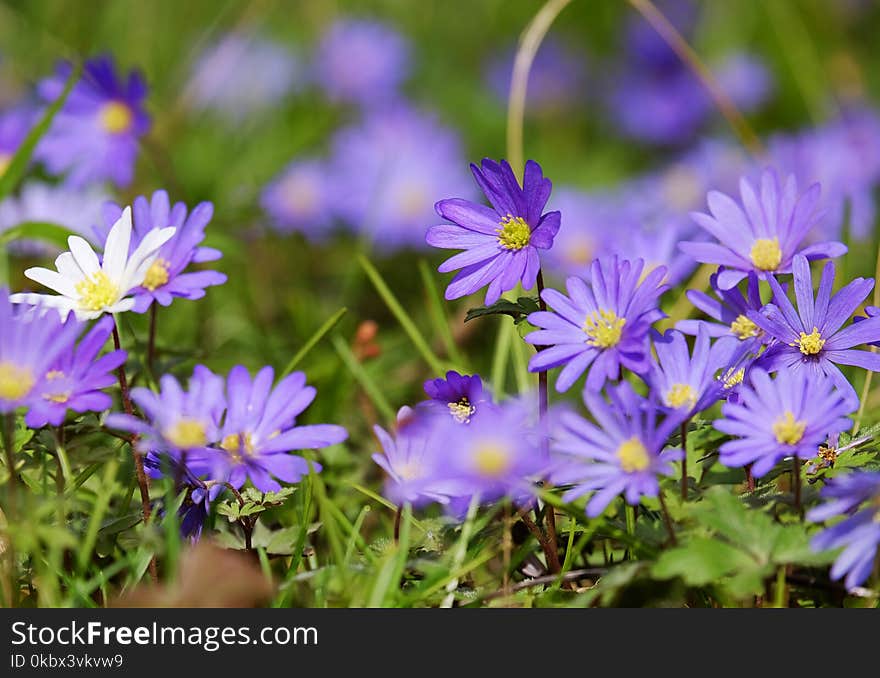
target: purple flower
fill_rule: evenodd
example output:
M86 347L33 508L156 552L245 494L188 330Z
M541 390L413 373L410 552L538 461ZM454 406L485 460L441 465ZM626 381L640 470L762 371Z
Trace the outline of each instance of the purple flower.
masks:
M18 196L11 196L0 202L0 233L26 222L46 222L56 224L95 241L92 224L100 222L103 204L110 198L109 194L98 186L92 186L86 189L74 189L64 184L53 185L37 181L28 181L21 189ZM10 250L23 255L46 256L58 253L58 248L39 240L23 239L10 243ZM95 243L103 246L104 240Z
M239 123L252 116L275 108L303 82L305 73L297 58L283 45L249 33L239 32L227 34L207 48L196 61L186 92L187 99L199 110L214 112L232 123Z
M455 489L458 497L477 497L481 503L488 503L508 496L518 505L527 504L534 496L534 483L546 471L547 461L540 453L538 431L530 425L532 417L525 403L519 400L510 400L496 408L484 410L481 416L474 418L468 426L462 426L451 418L441 422L431 443L439 448L432 454L440 456L445 463L439 477ZM449 506L456 513L466 507L464 502L458 501Z
M586 390L599 391L607 380L616 380L622 366L638 374L645 374L650 367L648 332L652 323L665 315L658 308L659 297L668 288L660 283L666 274L665 268L659 266L642 277L644 265L642 260L619 260L616 256L592 262L590 282L571 276L566 282L568 297L553 289L544 290L541 297L554 311L541 311L530 314L527 321L542 329L526 335L525 342L545 347L530 359L529 370L535 373L565 364L556 381L556 390L563 393L590 367L586 382Z
M730 98L736 107L744 112L750 112L758 109L768 100L773 88L773 80L765 64L756 56L746 53L735 53L730 55L716 68L715 77L720 87Z
M753 272L748 273L747 291L745 295L736 287L721 289L718 284L718 278L725 270L722 266L718 271L710 276L710 285L717 298L715 300L700 290L687 290L686 295L694 306L718 322L686 319L678 322L675 327L684 334L695 335L704 327L710 337L721 337L732 336L741 341L749 341L757 346L767 338L763 331L749 317L749 313L753 311L758 312L763 308L757 275Z
M699 328L691 356L686 339L681 332L671 331L653 341L658 361L653 364L647 380L652 390L664 406L688 418L708 408L722 396L725 382L717 376L720 371L724 376L729 369L737 343L733 338L725 337L710 345L710 336L706 328Z
M298 482L302 476L309 474L309 463L302 457L287 453L294 450L321 448L342 442L347 438L347 431L341 426L322 424L296 426L296 419L312 402L316 394L315 388L307 385L304 372L293 372L273 387L274 370L268 366L262 368L252 380L246 368L240 365L230 371L226 386L227 411L220 435L220 449L210 458L213 468L213 477L226 480L238 488L249 478L255 487L263 492L279 490L281 486L274 478L290 483ZM315 471L320 471L320 464L313 463Z
M80 413L89 411L102 412L112 407L112 398L101 390L115 384L116 378L112 372L124 362L127 354L122 350L113 351L97 358L99 352L106 343L113 328L113 318L104 316L77 345L70 343L52 362L29 399L30 408L24 421L30 428L39 428L48 424L57 426L63 423L68 409ZM72 318L67 323L76 323Z
M867 306L864 308L865 316L854 316L853 319L854 322L859 322L867 319L876 317L880 315L880 307L872 306ZM872 342L868 342L870 345L880 347L880 340Z
M759 193L745 177L740 181L741 206L728 196L716 191L709 192L707 199L711 214L693 213L694 221L720 242L682 242L680 248L697 261L725 266L725 270L719 274L717 282L720 289L730 289L751 272L766 280L771 274L790 273L794 255L801 254L812 260L842 256L848 249L840 242L825 242L799 248L820 216L816 210L820 192L819 184L814 184L804 193L799 196L795 177L789 174L783 187L775 170L767 169L762 174Z
M835 561L830 573L832 579L837 580L846 575L845 586L851 589L865 582L871 574L880 541L880 471L861 471L833 477L821 492L822 497L828 499L826 503L808 512L807 519L814 522L823 522L836 515L847 515L845 519L825 529L813 538L810 546L817 551L845 547ZM858 510L864 504L868 505Z
M50 366L66 347L73 343L83 327L76 322L64 323L59 313L51 309L24 307L12 307L7 288L0 288L0 376L0 412L7 413L13 412L19 407L27 405L33 394L41 392L45 376Z
M484 391L481 377L477 375L462 375L454 371L447 371L445 379L441 378L425 381L424 390L430 399L417 405L422 410L440 416L447 417L451 416L456 422L468 424L476 417L482 415L485 409L495 409L490 395Z
M382 452L373 454L372 459L386 472L385 493L395 503L410 503L416 507L432 503L448 504L453 497L464 496L464 489L457 492L454 483L447 481L445 475L448 464L447 456L435 441L439 427L435 418L426 418L408 407L402 407L397 414L397 425L394 436L377 425L372 428L382 448Z
M44 162L49 172L55 175L67 173L67 180L73 187L80 187L92 182L109 180L121 187L128 186L132 180L139 138L147 132L151 123L142 106L147 92L146 84L139 72L131 72L124 81L118 77L111 56L102 56L87 61L81 78L74 87L63 107L56 116L49 131L37 146L35 158ZM56 70L56 75L40 83L38 93L49 104L60 96L71 71L70 63L61 63Z
M802 256L796 256L793 263L794 285L797 306L796 310L777 281L772 276L769 280L775 302L767 305L762 312L749 311L748 317L771 337L777 340L760 358L760 365L769 371L805 371L817 376L826 375L850 398L858 402L858 398L853 388L836 364L851 365L874 371L880 371L880 355L852 347L880 340L880 318L872 318L840 328L869 294L874 284L872 279L856 278L832 296L835 271L832 261L825 264L815 300L812 291L812 278L808 261Z
M448 194L469 196L474 193L463 168L465 159L459 137L453 130L440 125L434 116L401 105L373 112L361 123L341 129L334 138L331 165L331 181L332 195L328 198L335 213L364 239L376 244L379 253L392 252L403 247L425 248L425 228L436 216L434 209L434 196Z
M314 68L316 81L331 100L367 106L381 106L397 98L399 87L409 74L411 59L409 43L393 28L378 21L343 19L335 22L326 30L316 50Z
M594 259L612 253L612 231L620 221L622 211L611 195L586 193L570 187L555 189L548 204L550 208L565 215L566 227L559 230L554 238L554 247L545 251L546 261L546 274L554 274L562 276L581 275Z
M270 217L269 225L279 232L299 232L305 235L309 240L322 241L328 236L333 226L333 177L324 161L312 159L293 161L263 190L260 201L262 207Z
M210 446L220 440L220 423L225 406L222 378L201 365L197 365L185 391L174 376L167 374L161 377L159 394L141 386L131 390L131 398L139 407L147 420L125 414L113 413L106 417L105 426L138 434L137 448L144 453L153 453L161 459L167 457L170 463L183 463L197 477L211 469L206 460L216 453Z
M597 425L568 410L557 412L551 419L551 452L554 458L551 480L556 485L574 485L562 497L567 503L591 491L596 491L586 506L586 513L590 518L600 515L614 498L622 492L630 505L637 505L642 496L655 497L659 491L658 475L672 475L672 463L683 457L681 449L663 449L669 437L682 421L680 415L674 414L661 419L654 397L647 399L640 397L626 381L607 387L608 401L598 393L583 392L583 400Z
M728 402L721 406L725 418L714 421L714 427L720 431L738 437L720 446L720 462L726 466L735 467L753 464L752 471L758 477L765 475L779 461L788 456L807 457L813 456L817 448L829 436L849 429L853 422L845 416L854 411L855 405L831 381L806 370L780 371L774 380L762 369L754 366L749 372L749 384L740 386L738 402Z
M171 208L167 191L161 190L155 192L150 200L143 196L136 197L133 206L133 230L128 251L134 252L148 234L155 229L172 227L176 229L172 237L159 248L140 285L133 290L135 301L133 311L143 313L154 300L162 306L169 306L175 297L193 300L205 297L205 287L226 283L226 274L205 270L184 272L188 265L218 260L222 255L217 249L198 246L205 239L205 230L213 215L213 204L206 202L199 203L188 215L186 205L180 201ZM106 239L106 235L122 214L123 208L115 203L107 203L103 210L103 228L96 228L96 234L102 242Z
M561 214L557 212L542 213L553 188L550 180L544 177L539 163L530 160L526 163L522 188L507 161L499 163L485 157L480 168L472 164L471 169L476 181L492 205L492 209L458 198L442 200L436 204L437 214L454 223L430 227L426 237L428 244L438 248L466 250L445 261L437 270L444 272L460 269L446 290L445 299L455 299L472 293L488 284L484 303L493 304L506 291L513 289L520 281L526 290L534 288L540 267L538 249L549 250L560 227Z
M548 114L560 113L577 107L583 103L588 89L586 67L586 55L572 46L549 37L541 43L532 63L527 84L527 109L529 113ZM508 99L516 50L512 47L490 58L485 71L485 79L493 94L506 105Z

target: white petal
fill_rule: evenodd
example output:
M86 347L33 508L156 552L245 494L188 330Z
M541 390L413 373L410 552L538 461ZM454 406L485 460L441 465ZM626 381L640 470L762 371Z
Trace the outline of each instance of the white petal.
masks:
M64 313L74 309L76 303L67 297L58 295L47 295L32 293L16 293L9 296L10 302L28 304L45 308L55 308Z
M24 275L28 278L49 288L67 297L74 299L79 296L75 288L75 282L55 271L49 269L38 267L26 269Z
M120 288L124 293L141 284L148 268L152 263L158 250L175 234L177 228L171 227L160 229L153 229L146 235L133 253L127 264Z
M90 276L99 271L100 269L98 258L90 245L83 237L73 235L68 238L68 243L71 252L77 264L85 276Z
M105 308L106 312L114 314L130 311L133 307L135 303L135 299L132 296L121 300L114 304Z
M59 273L63 276L70 279L75 282L79 282L86 277L84 272L80 268L71 252L63 252L55 259L55 265Z
M128 257L132 227L131 208L127 206L109 232L104 249L102 268L111 281L117 282L121 280L124 274Z

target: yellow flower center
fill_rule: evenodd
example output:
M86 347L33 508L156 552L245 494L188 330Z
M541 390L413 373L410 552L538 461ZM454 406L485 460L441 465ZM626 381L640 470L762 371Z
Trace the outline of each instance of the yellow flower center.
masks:
M79 303L81 308L91 311L99 311L113 304L119 300L120 290L103 271L99 271L76 284L75 289L80 296Z
M806 422L800 421L795 419L792 411L786 411L783 416L779 417L773 425L772 430L777 442L784 444L793 445L797 443L802 439L806 426Z
M814 326L813 331L809 334L800 331L800 337L796 343L789 344L792 346L798 346L801 353L805 355L816 355L822 350L825 344L825 340L821 338L818 328Z
M499 244L506 249L517 251L522 249L529 244L531 236L531 230L522 217L514 217L508 214L500 223L500 227L496 229Z
M153 291L169 282L169 276L168 271L171 263L158 257L150 266L145 275L142 286L148 290Z
M614 346L620 341L626 318L620 318L612 311L600 310L589 315L583 324L583 330L588 336L587 343L598 348L609 348Z
M25 367L19 367L7 361L0 361L0 400L14 401L19 400L27 395L30 391L35 383L35 379L31 371Z
M730 389L743 382L745 371L745 367L735 370L731 367L724 376L724 389Z
M778 238L775 237L771 239L761 238L755 240L750 252L751 261L756 268L766 271L773 271L777 269L782 259L782 252L780 247Z
M743 340L758 336L760 331L757 325L745 315L741 314L731 323L731 331L738 339Z
M0 177L2 177L5 173L11 163L12 157L11 155L0 153Z
M188 449L205 446L207 442L207 434L204 425L200 421L186 417L182 417L164 432L165 438L176 447L180 449Z
M418 478L421 474L421 466L416 461L410 460L400 466L397 470L397 475L403 480L413 480Z
M623 471L629 473L644 471L650 466L650 459L647 450L639 438L634 436L621 444L617 450L617 454Z
M671 407L676 408L686 407L687 409L691 409L695 406L697 399L697 395L693 388L688 384L682 383L675 383L666 394L665 399L666 404Z
M480 443L476 448L474 455L474 459L477 471L484 476L493 477L497 477L502 475L509 469L510 463L509 455L506 449L501 445L493 441Z
M470 418L475 412L476 408L472 406L467 397L463 397L456 403L448 403L448 408L452 417L456 419L459 423L470 423Z
M133 122L133 115L131 110L126 104L116 101L110 101L101 108L99 115L101 125L106 132L113 134L123 133L129 130Z
M223 438L220 446L229 453L233 460L240 464L242 460L242 452L250 458L254 455L255 450L252 438L250 433L238 433L228 435Z

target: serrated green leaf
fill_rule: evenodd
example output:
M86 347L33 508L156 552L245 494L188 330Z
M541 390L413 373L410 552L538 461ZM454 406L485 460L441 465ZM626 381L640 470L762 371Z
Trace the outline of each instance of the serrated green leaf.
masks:
M695 538L685 545L663 552L653 567L652 574L656 577L662 579L681 577L688 585L699 586L711 583L723 576L732 572L739 572L755 568L757 563L740 550L719 540L708 538Z
M526 297L520 297L515 302L507 299L502 299L489 306L474 308L468 310L465 318L465 322L481 317L492 315L508 315L512 317L516 323L522 322L529 314L539 310L539 306L536 298Z

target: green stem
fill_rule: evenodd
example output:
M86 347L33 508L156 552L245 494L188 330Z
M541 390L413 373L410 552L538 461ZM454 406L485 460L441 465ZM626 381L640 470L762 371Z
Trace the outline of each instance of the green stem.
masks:
M9 475L7 515L7 525L11 526L18 519L17 493L18 489L18 480L15 470L15 465L13 445L13 434L15 417L14 413L10 412L3 415L0 419L2 423L2 436L5 461ZM7 560L9 569L8 585L9 589L9 607L17 607L18 603L17 570L17 560L14 543L12 537L11 530L7 530L8 546L4 555Z
M689 421L686 421L681 424L681 442L683 451L681 477L681 497L682 501L687 501L688 497L688 491L687 446L687 438Z

